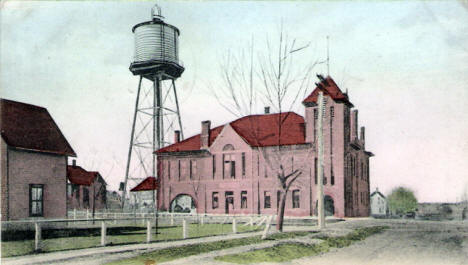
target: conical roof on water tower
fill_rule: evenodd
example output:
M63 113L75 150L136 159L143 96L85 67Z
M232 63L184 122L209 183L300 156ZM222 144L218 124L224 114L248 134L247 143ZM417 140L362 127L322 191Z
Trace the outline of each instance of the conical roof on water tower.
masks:
M135 75L140 75L150 80L154 80L154 75L160 75L162 80L167 79L175 79L180 77L184 69L179 60L178 51L179 53L178 45L179 47L178 39L180 34L179 30L175 26L165 23L161 14L161 10L159 6L155 5L152 9L152 20L135 25L132 30L135 40L135 47L134 60L130 66L130 71Z

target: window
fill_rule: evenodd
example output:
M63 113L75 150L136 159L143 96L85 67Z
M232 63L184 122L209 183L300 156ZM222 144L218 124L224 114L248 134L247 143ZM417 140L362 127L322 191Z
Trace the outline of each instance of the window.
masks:
M333 118L334 116L334 106L331 106L330 109L330 117Z
M293 190L292 195L292 204L293 202L292 207L295 208L300 208L300 190Z
M182 161L178 160L178 179L180 182L181 172L181 162Z
M42 217L43 215L43 185L41 184L30 184L29 187L29 200L30 216L33 217Z
M364 179L364 165L361 161L361 179L365 180Z
M335 183L335 178L333 168L333 164L331 164L331 178L330 176L331 185L334 185Z
M192 175L193 171L192 173L192 160L190 160L189 163L189 177L191 180L193 176Z
M212 157L212 175L213 179L215 178L216 170L216 157L214 154Z
M215 209L219 207L219 201L218 192L213 192L212 195L212 209Z
M225 177L225 166L226 168L225 163L225 154L223 154L222 157L222 176L224 180Z
M241 208L245 209L246 207L247 209L247 191L241 191Z
M170 179L171 171L171 165L170 161L167 161L167 173L168 179Z
M327 179L324 173L323 175L323 185L327 185Z
M225 191L225 206L227 211L235 209L234 208L234 192L232 191Z
M314 142L317 136L317 127L318 113L316 107L314 110Z
M318 182L317 178L318 172L317 158L315 158L314 161L314 177L316 186L318 183L316 182Z
M271 195L269 191L264 191L264 208L271 208Z
M242 156L242 176L245 176L246 168L246 161L245 154L243 151Z
M369 183L369 166L367 163L366 168L366 178Z
M230 161L231 166L230 167L230 176L231 178L235 178L236 175L235 170L236 169L235 165L235 161Z
M235 178L236 174L236 169L235 164L234 155L231 155L223 154L224 165L223 170L223 176L225 177L229 176L231 178Z
M267 172L267 168L265 164L264 169L264 177L267 178L268 177Z
M191 171L189 173L190 179L194 179L192 178L197 175L197 165L196 161L194 161L190 160L189 170Z
M260 165L259 160L259 154L257 154L257 176L259 176L259 163Z

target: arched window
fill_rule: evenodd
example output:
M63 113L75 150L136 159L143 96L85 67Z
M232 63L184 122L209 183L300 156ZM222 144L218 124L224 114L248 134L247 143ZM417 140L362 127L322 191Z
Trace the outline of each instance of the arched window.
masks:
M223 151L231 151L235 150L233 145L229 144L227 144L223 147Z

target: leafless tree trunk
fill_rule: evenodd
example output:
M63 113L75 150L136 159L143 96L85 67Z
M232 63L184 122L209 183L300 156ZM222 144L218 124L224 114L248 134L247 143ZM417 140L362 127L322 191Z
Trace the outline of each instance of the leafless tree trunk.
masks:
M282 23L275 49L267 38L265 50L255 53L253 39L248 50L241 50L237 56L229 52L220 67L221 75L225 85L225 89L217 90L212 89L213 94L221 106L234 115L239 117L252 114L253 110L257 109L260 104L270 105L278 114L276 129L277 145L272 147L258 147L257 151L268 167L269 171L276 179L282 194L278 210L276 230L282 231L287 196L291 185L299 179L304 168L298 168L287 173L285 167L286 157L291 156L291 152L282 149L281 137L283 133L283 126L295 104L301 97L305 97L313 68L318 64L324 63L316 60L301 67L293 56L307 49L309 44L298 47L295 39L290 40L287 34L283 32ZM257 142L261 142L258 132L258 126L252 122L252 133Z

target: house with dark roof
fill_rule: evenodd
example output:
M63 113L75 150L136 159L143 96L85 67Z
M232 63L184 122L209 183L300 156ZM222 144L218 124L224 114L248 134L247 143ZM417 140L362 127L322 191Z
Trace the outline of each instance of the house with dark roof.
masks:
M1 99L1 117L0 121L1 137L0 149L1 159L1 220L15 220L31 218L66 218L66 199L67 161L68 157L76 157L76 154L46 108L9 100Z
M371 216L378 217L384 217L388 215L388 205L386 197L376 188L376 190L370 195L371 207Z
M276 174L272 169L273 163L281 163L286 172L300 170L301 174L291 186L287 195L285 212L285 216L308 216L315 215L317 211L317 118L318 114L317 99L319 92L323 92L326 103L323 124L324 146L324 178L325 214L339 217L350 216L369 216L369 158L374 155L365 149L365 131L363 127L358 131L358 113L349 99L347 93L343 93L331 77L318 76L320 81L310 95L303 100L305 117L293 112L268 113L247 116L211 129L211 121L202 121L201 126L201 133L181 141L179 132L175 132L173 144L156 151L158 158L158 174L160 187L158 194L158 209L174 211L185 208L179 203L184 198L190 199L192 207L199 213L240 214L276 214L279 204L282 190ZM271 159L280 151L282 161L275 161Z
M76 160L72 160L72 165L67 166L67 208L70 210L75 209L80 210L91 209L92 211L104 209L107 207L107 193L106 188L107 184L98 171L88 171L79 166L76 165Z

